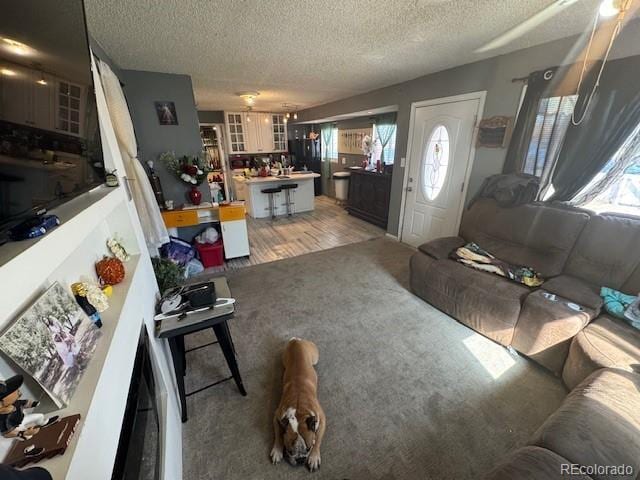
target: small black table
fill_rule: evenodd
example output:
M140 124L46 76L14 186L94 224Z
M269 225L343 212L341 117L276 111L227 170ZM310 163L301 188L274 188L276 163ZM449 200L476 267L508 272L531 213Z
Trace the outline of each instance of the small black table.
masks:
M187 315L183 318L175 317L158 322L156 326L156 335L160 338L166 338L169 343L178 386L181 407L182 423L187 421L186 397L194 394L233 378L240 392L243 396L247 395L241 378L236 359L236 353L229 329L228 322L234 315L235 308L232 304L219 306L203 311ZM186 373L186 352L219 343L231 373L231 377L223 379L189 393L185 393L184 377ZM184 336L201 331L212 327L217 341L189 350L185 350ZM211 279L215 284L216 297L221 298L232 298L225 276Z

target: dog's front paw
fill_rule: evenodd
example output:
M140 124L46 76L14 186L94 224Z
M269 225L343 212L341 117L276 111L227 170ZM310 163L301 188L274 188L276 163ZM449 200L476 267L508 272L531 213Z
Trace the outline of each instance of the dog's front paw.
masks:
M271 460L274 465L279 463L283 458L283 451L282 447L277 447L279 446L274 445L270 454Z
M321 460L320 452L318 451L312 451L309 455L307 459L307 465L310 471L312 472L319 469L320 468Z

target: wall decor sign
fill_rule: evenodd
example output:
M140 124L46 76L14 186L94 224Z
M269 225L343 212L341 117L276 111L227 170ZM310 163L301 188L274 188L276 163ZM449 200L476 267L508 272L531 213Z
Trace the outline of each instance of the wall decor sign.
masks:
M101 332L85 314L72 296L56 281L45 293L0 335L0 349L39 383L59 408L67 405L75 390L95 351Z
M177 115L174 102L168 101L155 101L155 107L156 111L160 125L178 125Z
M482 119L478 126L477 147L496 148L506 148L510 139L513 121L513 117L505 116L493 116L493 117Z
M373 133L372 127L368 128L352 129L338 129L338 153L353 154L364 155L362 148L362 143L365 137L367 136L371 137Z

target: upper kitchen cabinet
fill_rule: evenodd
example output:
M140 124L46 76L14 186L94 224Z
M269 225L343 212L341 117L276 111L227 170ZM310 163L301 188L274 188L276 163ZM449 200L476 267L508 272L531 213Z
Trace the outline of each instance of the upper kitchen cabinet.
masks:
M275 113L255 112L225 112L228 143L228 149L230 153L260 153L283 152L287 150L286 125L284 121L284 115Z
M51 91L51 79L30 69L16 66L12 66L10 75L2 75L0 82L0 118L6 121L42 129L52 129L53 121L53 97Z
M9 122L45 130L79 136L83 134L84 113L86 97L86 87L69 82L34 69L17 66L11 66L12 75L3 75L0 79L0 119Z
M284 114L271 114L272 132L272 138L274 151L287 151L287 138L285 118Z
M245 114L237 112L238 113L230 112L225 114L229 152L232 153L243 153L247 152L246 135L247 134L246 127Z
M78 136L82 135L82 127L84 123L83 113L85 110L84 102L86 97L83 86L61 80L56 80L56 110L55 129L60 132Z

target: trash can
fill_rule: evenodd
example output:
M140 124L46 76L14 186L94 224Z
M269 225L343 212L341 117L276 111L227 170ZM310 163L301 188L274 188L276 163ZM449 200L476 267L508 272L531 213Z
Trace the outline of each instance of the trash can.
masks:
M346 202L348 197L348 192L350 172L337 172L333 174L335 192L335 196L337 201L341 203Z

